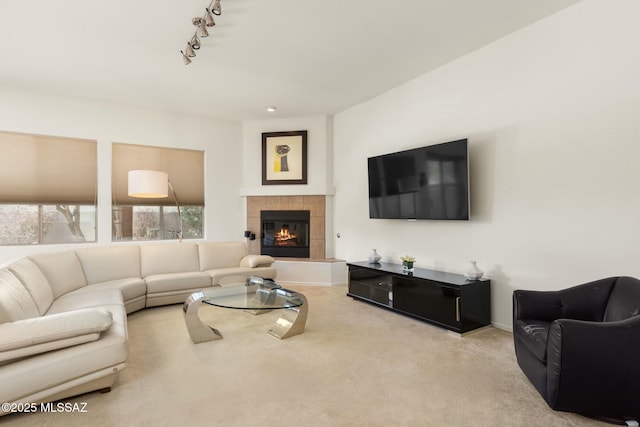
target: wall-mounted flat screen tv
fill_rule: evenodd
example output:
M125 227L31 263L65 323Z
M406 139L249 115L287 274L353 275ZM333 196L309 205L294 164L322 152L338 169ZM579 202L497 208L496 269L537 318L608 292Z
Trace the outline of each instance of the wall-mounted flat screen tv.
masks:
M454 141L368 158L369 198L369 208L370 218L393 219L468 220L470 215L469 200L468 143L467 139Z

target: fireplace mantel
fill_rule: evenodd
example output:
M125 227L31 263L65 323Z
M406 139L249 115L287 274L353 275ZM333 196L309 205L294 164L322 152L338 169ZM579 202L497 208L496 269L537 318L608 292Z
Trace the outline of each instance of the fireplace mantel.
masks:
M267 185L269 186L249 187L242 187L240 190L240 195L245 197L276 196L289 196L293 197L308 196L333 196L335 193L335 187L331 186L311 186L289 185Z

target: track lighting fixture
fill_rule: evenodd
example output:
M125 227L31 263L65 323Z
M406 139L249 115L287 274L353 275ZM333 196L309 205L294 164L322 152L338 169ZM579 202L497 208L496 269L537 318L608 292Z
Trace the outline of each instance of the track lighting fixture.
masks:
M198 38L197 34L193 34L195 35L193 36L188 44L190 44L193 49L197 50L201 47L199 38Z
M209 36L209 34L203 21L202 25L200 26L198 30L198 34L199 36L204 38Z
M221 7L220 0L211 0L210 4L205 10L205 14L201 17L194 17L192 20L192 24L197 28L193 36L187 44L185 51L180 51L183 56L183 60L186 66L191 63L191 58L195 57L196 55L195 51L201 48L200 38L208 37L209 33L206 27L211 27L215 26L214 15L218 16L221 15Z

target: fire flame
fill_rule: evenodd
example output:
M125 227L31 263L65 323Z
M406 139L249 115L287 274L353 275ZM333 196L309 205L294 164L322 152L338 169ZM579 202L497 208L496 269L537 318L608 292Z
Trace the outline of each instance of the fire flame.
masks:
M276 237L279 239L287 240L295 238L297 238L297 235L289 232L289 230L282 227L278 233L276 233Z
M284 226L274 235L275 239L275 246L294 246L298 244L298 240L299 238L298 234L290 232L289 227Z

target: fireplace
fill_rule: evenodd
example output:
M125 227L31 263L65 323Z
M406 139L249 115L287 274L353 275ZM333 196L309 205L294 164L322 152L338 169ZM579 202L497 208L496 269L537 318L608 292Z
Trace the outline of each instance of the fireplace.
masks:
M309 258L310 254L309 241L310 243L310 211L306 210L288 210L268 211L264 210L260 212L261 224L261 235L260 242L261 254L270 255L276 257L286 257Z
M262 232L261 211L283 211L302 210L310 212L309 236L309 255L308 259L321 260L326 258L326 246L325 242L326 234L325 226L326 208L326 197L322 195L290 195L286 196L246 196L246 207L247 213L246 230L251 230L257 237L253 244L249 249L250 253L260 253L261 247L260 243Z

